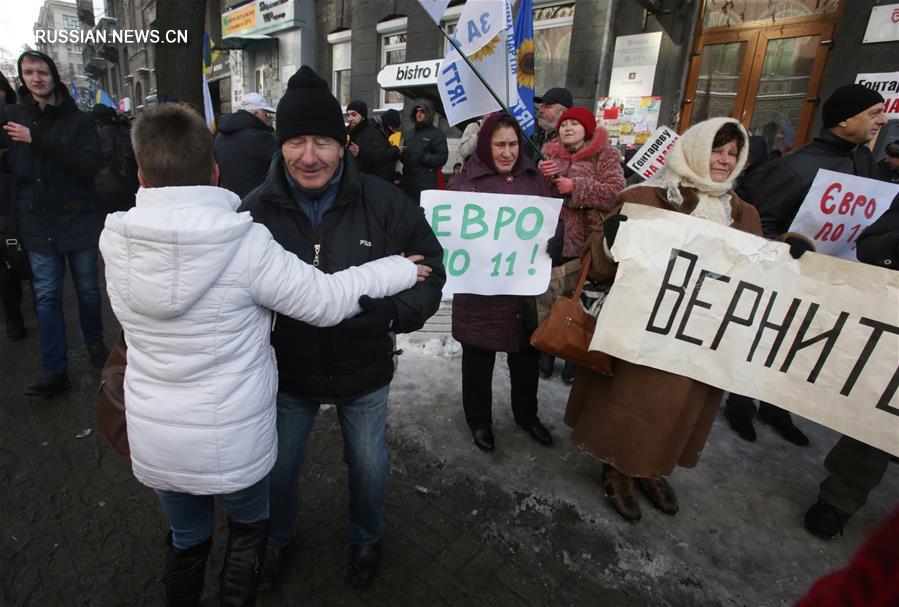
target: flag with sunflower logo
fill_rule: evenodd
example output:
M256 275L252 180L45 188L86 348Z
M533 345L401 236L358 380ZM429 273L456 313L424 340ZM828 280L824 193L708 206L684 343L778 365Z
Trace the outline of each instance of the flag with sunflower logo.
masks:
M449 49L442 63L438 75L438 87L448 122L453 125L500 109L501 105L473 71L478 72L508 107L525 130L534 126L533 112L528 110L520 100L518 92L513 24L511 6L508 0L480 0L473 2L466 2L453 37L475 70L465 60L455 49Z
M515 55L517 78L517 87L520 99L523 105L534 115L534 105L535 87L533 13L532 0L520 0L515 22L514 33ZM522 127L528 136L532 135L535 125L531 123L528 128Z

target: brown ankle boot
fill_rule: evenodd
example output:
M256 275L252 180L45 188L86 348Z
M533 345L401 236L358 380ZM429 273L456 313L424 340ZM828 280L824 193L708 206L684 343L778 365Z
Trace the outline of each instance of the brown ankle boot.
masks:
M654 479L650 478L638 478L639 485L653 505L664 513L672 516L678 512L679 508L677 498L670 484L663 478Z
M634 478L626 475L607 463L603 468L602 487L608 500L619 515L629 522L638 522L641 517L640 507L635 495L635 487Z

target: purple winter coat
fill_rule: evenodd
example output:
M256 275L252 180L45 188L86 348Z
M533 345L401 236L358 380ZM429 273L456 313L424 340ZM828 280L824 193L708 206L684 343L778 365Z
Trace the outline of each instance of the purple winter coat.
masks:
M527 344L531 334L537 325L535 299L529 296L456 294L453 299L452 310L452 336L462 344L487 350L507 352L519 352ZM472 154L465 163L460 173L452 181L449 190L504 194L550 196L549 189L537 167L524 153L524 149L520 149L521 158L509 175L499 174L485 164L478 154Z

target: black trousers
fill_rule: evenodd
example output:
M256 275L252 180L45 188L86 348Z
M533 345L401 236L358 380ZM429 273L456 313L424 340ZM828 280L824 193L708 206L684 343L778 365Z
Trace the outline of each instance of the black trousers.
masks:
M0 298L7 327L23 324L23 319L21 311L21 306L23 294L21 280L0 260Z
M870 491L879 485L887 469L890 459L889 454L885 452L847 436L842 436L826 457L825 466L830 475L820 485L819 498L851 516L864 505Z
M756 407L753 399L749 397L742 395L730 393L727 399L725 409L725 414L729 416L746 418L751 420L756 414ZM789 412L764 401L759 401L759 406L758 411L764 415L769 419L783 419L792 422Z
M462 398L467 423L473 429L484 429L492 426L492 384L496 355L494 351L463 345L462 350ZM540 352L528 344L524 351L517 353L508 353L507 359L511 380L511 405L516 423L523 425L531 425L537 418L538 367Z

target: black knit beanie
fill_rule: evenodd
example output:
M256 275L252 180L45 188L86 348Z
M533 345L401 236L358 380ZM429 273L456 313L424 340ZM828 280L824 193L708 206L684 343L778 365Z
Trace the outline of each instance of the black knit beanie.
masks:
M307 65L303 65L289 80L287 90L278 103L276 114L276 135L279 145L289 139L302 135L317 135L329 137L344 145L346 137L345 125L340 104L330 91L326 82Z
M20 55L17 62L18 78L21 84L18 90L20 97L25 98L29 97L30 93L25 85L22 73L22 66L23 60L27 58L31 60L42 61L47 64L54 84L54 92L64 97L70 97L71 95L68 88L62 83L57 66L51 57L42 52L33 50L27 50Z
M859 84L848 84L836 89L823 104L822 119L824 128L832 128L841 122L858 114L879 103L883 103L884 99L878 92Z
M361 115L364 119L368 119L368 108L367 104L363 101L359 100L352 100L347 106L347 111L353 110L354 111Z

